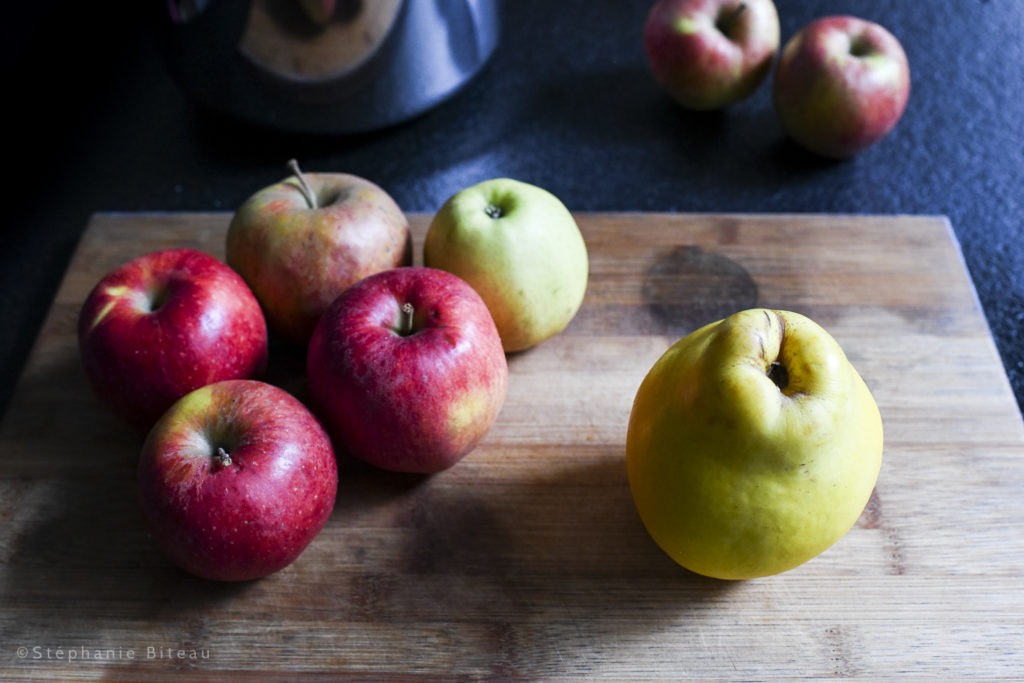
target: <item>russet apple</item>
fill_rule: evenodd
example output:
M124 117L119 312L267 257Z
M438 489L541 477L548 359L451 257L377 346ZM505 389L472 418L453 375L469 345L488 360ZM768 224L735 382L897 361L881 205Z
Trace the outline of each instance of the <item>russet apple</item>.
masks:
M586 244L571 212L555 195L540 187L510 178L494 178L461 190L449 198L432 218L424 241L423 254L425 265L454 273L469 283L482 297L493 317L506 352L520 351L536 345L564 330L582 305L588 283L589 261Z
M144 519L161 551L177 566L197 576L218 581L245 581L263 577L289 566L323 529L334 507L338 482L338 470L329 437L312 413L297 399L280 388L253 380L231 380L207 385L184 396L163 415L146 437L138 467L139 496Z
M241 277L218 258L192 249L176 248L147 253L124 264L103 276L90 292L80 309L77 330L81 361L90 384L101 400L118 416L146 431L172 403L192 390L214 381L260 377L266 367L268 348L267 327L258 302Z
M786 132L798 144L822 156L834 158L848 158L874 144L890 133L902 116L909 100L910 74L908 59L898 39L884 27L874 22L851 16L829 16L812 21L795 34L785 45L777 66L773 89L774 107Z
M651 72L656 82L682 106L695 110L711 110L720 109L749 97L767 77L780 43L780 26L776 8L772 0L659 0L651 7L644 25L643 43Z
M412 263L412 246L409 226L405 215L394 201L381 187L361 177L343 173L302 173L292 161L294 175L255 193L238 208L231 221L226 240L226 260L249 284L263 308L271 332L304 349L321 313L348 286L372 273Z
M387 470L429 474L452 467L477 445L495 422L507 394L508 368L498 332L483 300L466 282L448 272L422 267L406 267L371 275L348 289L326 310L311 338L307 355L308 385L313 407L333 437L336 449Z
M871 393L832 335L808 318L790 311L751 309L702 327L673 344L648 372L636 394L628 425L626 450L629 484L639 515L654 541L677 563L694 572L719 579L747 579L785 572L821 554L852 528L866 505L879 475L883 446L882 418Z

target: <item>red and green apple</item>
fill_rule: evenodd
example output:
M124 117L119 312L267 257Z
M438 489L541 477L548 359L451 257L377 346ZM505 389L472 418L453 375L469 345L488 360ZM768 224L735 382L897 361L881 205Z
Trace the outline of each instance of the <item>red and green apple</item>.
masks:
M768 75L780 42L780 28L777 10L772 0L659 0L651 7L644 25L643 44L654 80L681 105L692 110L717 110L738 102L752 95Z
M294 175L255 193L238 208L231 221L226 240L226 260L248 283L263 308L271 332L293 344L304 348L322 312L346 288L370 274L412 263L411 234L406 216L387 192L369 180L346 173L302 173L292 161Z
M132 260L105 274L86 297L79 314L77 332L82 365L93 390L112 411L137 427L148 430L169 406L190 391L219 380L259 377L266 367L268 348L267 326L258 301L239 275L216 257L190 248L155 250Z
M507 394L508 367L496 326L483 300L469 284L452 274L432 268L412 267L388 270L368 277L341 293L324 314L312 336L307 354L308 388L314 408L334 440L336 449L386 470L431 474L451 467L477 446L496 420Z
M338 471L330 439L317 419L299 400L278 387L254 380L230 380L207 385L180 398L153 427L143 445L138 468L139 494L143 516L159 549L176 565L190 573L210 580L241 581L261 578L289 566L305 550L326 524L336 500Z
M908 102L911 82L908 59L898 39L884 27L874 22L851 16L828 16L812 21L795 34L784 46L776 71L773 89L774 107L786 132L798 144L821 156L840 159L853 156L874 144L889 134L901 118Z

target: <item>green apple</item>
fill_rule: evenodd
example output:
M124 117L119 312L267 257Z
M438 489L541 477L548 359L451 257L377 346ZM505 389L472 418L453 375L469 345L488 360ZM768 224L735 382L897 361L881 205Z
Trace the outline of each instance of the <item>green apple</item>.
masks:
M244 278L262 306L270 331L296 345L305 347L321 314L343 290L371 274L412 263L411 233L405 214L385 190L368 180L346 173L302 173L292 160L293 176L254 193L238 209L231 220L226 239L226 262Z
M496 324L506 352L519 351L533 346L563 331L581 307L588 283L589 261L585 242L573 215L560 200L547 190L521 181L505 178L494 178L461 190L447 200L431 220L424 242L424 265L455 273L472 285L484 300Z
M748 579L785 572L821 554L849 531L865 508L880 472L883 443L882 419L873 396L832 335L808 318L789 311L751 309L710 324L674 343L652 367L637 391L629 421L626 444L629 485L638 512L651 537L677 563L694 572L719 579Z

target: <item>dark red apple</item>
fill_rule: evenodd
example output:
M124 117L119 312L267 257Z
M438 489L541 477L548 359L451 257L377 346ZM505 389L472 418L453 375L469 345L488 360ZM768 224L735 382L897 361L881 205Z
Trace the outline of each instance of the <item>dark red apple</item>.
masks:
M179 399L154 426L143 445L138 472L140 500L144 517L159 547L178 567L203 578L225 581L252 580L279 571L293 562L320 533L334 507L339 475L330 439L314 415L297 399L280 388L255 380L229 380L204 386Z
M268 350L267 327L258 301L241 277L219 259L194 249L180 248L151 252L120 266L102 278L86 298L78 318L78 340L83 368L96 394L119 416L140 428L147 429L179 398L198 387L220 380L258 377L265 370Z
M421 266L387 270L358 282L339 296L323 315L310 340L307 358L309 391L314 406L334 440L336 449L388 470L431 474L452 467L474 448L493 425L507 395L508 367L495 323L481 297L463 279L444 271Z

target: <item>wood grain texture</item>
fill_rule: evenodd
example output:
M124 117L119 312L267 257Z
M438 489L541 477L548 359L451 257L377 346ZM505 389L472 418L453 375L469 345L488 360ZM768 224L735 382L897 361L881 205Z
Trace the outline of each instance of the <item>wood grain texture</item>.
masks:
M74 328L79 306L99 276L127 259L158 247L188 245L222 256L228 214L148 215L101 214L88 227L0 426L0 660L4 680L681 680L947 679L1018 680L1024 670L1024 428L948 223L940 217L579 214L591 256L591 279L584 307L564 334L510 359L510 394L497 424L479 448L453 469L430 478L386 474L342 457L337 508L322 534L295 564L276 575L245 585L212 584L184 575L161 558L141 525L135 502L134 469L141 438L109 417L91 395L79 366ZM625 427L634 394L648 368L670 343L697 326L749 306L787 308L807 314L833 332L876 395L886 425L885 459L876 492L856 528L822 556L784 575L745 582L719 582L690 574L673 564L648 538L633 509L624 466ZM300 355L275 347L270 379L303 396ZM411 216L419 252L428 217Z

